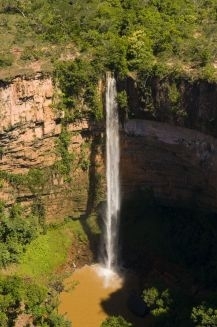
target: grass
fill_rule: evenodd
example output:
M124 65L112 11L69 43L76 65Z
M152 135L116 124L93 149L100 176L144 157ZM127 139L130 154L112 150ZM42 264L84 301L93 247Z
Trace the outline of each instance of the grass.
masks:
M54 227L49 230L46 235L41 235L31 243L22 257L20 263L17 267L16 272L18 275L25 276L41 281L45 280L54 273L57 268L62 265L66 261L68 253L76 236L80 241L84 242L86 241L86 237L79 221L70 221L59 227Z
M62 265L64 265L69 257L69 252L75 243L77 246L86 244L88 242L88 238L82 226L82 222L78 219L73 220L69 219L68 221L58 225L50 225L45 235L40 235L28 245L26 252L22 256L18 264L12 264L3 269L0 270L0 275L17 275L26 278L32 278L36 283L47 284ZM92 215L87 222L89 229L93 236L100 233L96 220L96 216Z

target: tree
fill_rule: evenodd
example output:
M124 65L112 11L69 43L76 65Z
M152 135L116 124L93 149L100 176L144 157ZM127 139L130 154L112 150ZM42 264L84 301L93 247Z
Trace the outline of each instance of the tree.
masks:
M102 322L101 327L132 327L132 324L128 322L121 316L112 316L106 319L106 320Z
M165 290L161 292L157 288L153 287L152 288L146 289L143 292L143 298L148 307L150 308L151 312L154 316L158 316L162 314L168 313L168 312L170 309L172 302L171 296L170 295L168 289Z
M17 208L17 206L13 206L11 213L11 218L7 218L3 217L3 218L0 222L0 267L8 264L12 262L18 262L20 257L24 250L27 245L36 237L38 233L37 226L27 219L25 220L20 218L19 216L21 213Z
M153 65L154 59L152 47L153 45L151 40L144 29L140 29L133 32L128 38L128 50L127 54L130 68L136 70L134 69L139 69Z
M192 308L191 318L195 325L195 327L216 327L217 325L217 309L215 308L210 308L204 304Z
M14 322L20 313L22 306L22 311L28 314L33 318L33 322L35 326L60 327L70 327L71 323L66 320L64 316L58 314L57 309L57 293L55 292L52 293L52 289L48 289L43 286L31 283L30 281L23 280L22 278L14 276L8 276L6 277L0 276L0 327L14 326Z

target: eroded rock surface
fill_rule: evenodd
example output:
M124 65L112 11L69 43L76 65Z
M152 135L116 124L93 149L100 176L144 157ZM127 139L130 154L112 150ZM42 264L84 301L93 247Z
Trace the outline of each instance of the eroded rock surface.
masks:
M68 124L67 129L70 136L68 151L73 157L71 167L71 171L68 177L58 173L57 169L51 169L55 164L61 160L61 154L57 147L58 140L63 127L61 121L65 113L54 108L53 98L56 91L51 78L38 73L35 78L29 79L22 77L18 77L9 83L2 83L0 90L0 170L12 174L20 174L25 175L32 169L43 169L46 178L43 185L35 187L18 185L1 180L0 195L0 199L7 203L9 206L18 201L29 211L36 198L40 196L40 200L45 208L47 220L52 220L74 215L78 216L85 213L86 211L90 195L89 185L92 178L90 175L89 165L95 165L95 158L98 162L100 155L97 154L97 146L94 145L95 134L90 132L92 129L88 120L84 119L78 122ZM96 152L91 157L91 151Z
M9 83L0 83L0 170L12 174L26 174L32 169L44 169L46 177L44 184L37 188L14 184L4 180L0 179L0 198L9 206L19 201L28 213L38 196L45 207L46 219L50 220L63 218L67 216L79 216L91 211L97 194L100 180L101 180L105 191L105 176L104 145L102 128L90 121L84 119L67 125L67 130L70 134L69 152L74 157L70 175L67 177L58 173L53 167L62 158L56 147L62 128L62 120L64 113L55 108L55 99L57 92L50 77L38 74L33 78L17 77ZM170 205L192 206L217 211L217 142L215 138L195 130L163 123L139 119L131 119L126 122L121 132L121 187L124 200L148 187L152 189L156 198L161 202Z

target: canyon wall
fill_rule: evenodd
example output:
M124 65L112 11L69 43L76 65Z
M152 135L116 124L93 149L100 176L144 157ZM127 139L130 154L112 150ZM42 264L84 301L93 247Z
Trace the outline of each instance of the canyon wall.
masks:
M121 90L125 89L128 96L128 115L132 118L147 119L157 121L166 122L173 125L185 127L197 130L216 137L217 135L217 84L202 80L189 80L191 78L173 76L169 75L163 78L143 74L143 76L136 79L129 77L123 82L119 83L119 89Z
M121 166L123 199L133 197L139 193L140 195L148 189L152 191L158 202L168 205L183 206L216 211L217 195L217 145L215 137L217 136L217 84L199 80L195 81L185 78L169 75L163 78L143 74L136 79L130 77L117 85L120 91L125 90L128 98L128 107L125 111L125 117L131 118L126 120L122 119L122 143Z
M132 197L139 193L146 193L147 189L151 190L157 202L165 205L203 209L215 212L217 211L217 140L213 137L194 130L185 128L172 126L166 123L162 123L144 120L134 120L127 121L122 132L121 151L121 173L122 181L123 199L127 199Z
M63 128L61 121L64 116L64 111L53 108L54 98L56 91L50 76L45 76L40 73L33 78L17 77L9 83L1 83L0 92L0 190L0 200L10 207L17 202L21 204L28 214L39 203L43 207L47 221L55 220L69 216L78 216L85 214L94 201L90 188L94 188L94 179L96 174L100 175L101 150L98 141L102 134L86 119L69 124L65 127L67 134L69 146L65 151L60 139ZM69 159L70 171L67 175L64 171L64 162L61 151L61 145Z
M47 221L59 220L69 216L78 217L91 213L100 201L105 199L105 164L104 160L105 142L104 125L85 118L76 122L63 124L64 111L55 109L55 99L58 92L54 85L50 76L37 73L34 78L16 77L10 82L0 82L0 199L8 208L19 202L27 214L37 208L43 212ZM156 80L149 83L151 87L151 93L147 94L147 89L143 94L141 84L130 78L118 89L125 88L128 95L129 109L121 125L121 187L123 200L133 197L138 193L143 194L147 188L151 189L158 202L168 205L196 207L217 212L217 145L215 128L217 113L216 105L217 93L216 86L205 83L186 84L186 80L175 85L175 98L168 98L168 87L162 82ZM67 148L64 144L64 132L69 138ZM125 119L128 116L135 119Z

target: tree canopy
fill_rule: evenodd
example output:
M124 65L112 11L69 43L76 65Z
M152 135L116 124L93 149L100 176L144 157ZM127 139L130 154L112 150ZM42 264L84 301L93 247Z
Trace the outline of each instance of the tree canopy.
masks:
M0 38L3 50L0 59L0 66L11 65L16 58L12 56L11 51L15 45L21 48L21 60L36 60L40 58L54 60L59 58L64 51L67 58L67 48L61 48L61 45L67 45L88 60L99 61L102 69L112 69L117 72L124 74L130 71L137 71L164 62L167 66L179 67L186 71L195 71L205 75L207 70L215 72L217 28L216 18L217 12L217 3L213 0L130 0L90 0L86 1L76 0L23 1L0 0L0 16L1 20L0 33ZM7 50L10 56L3 55ZM49 48L49 44L54 46Z

